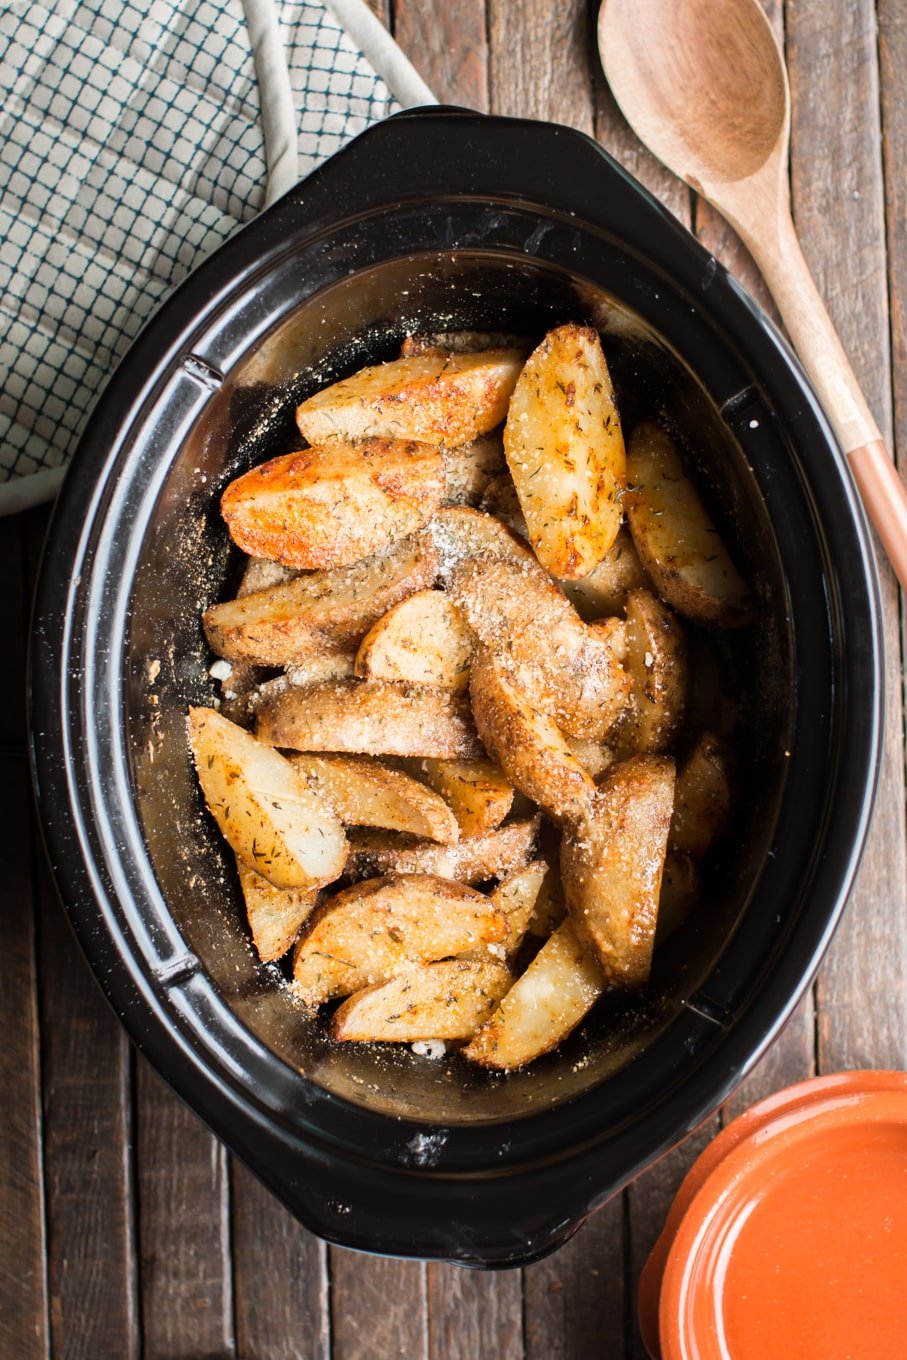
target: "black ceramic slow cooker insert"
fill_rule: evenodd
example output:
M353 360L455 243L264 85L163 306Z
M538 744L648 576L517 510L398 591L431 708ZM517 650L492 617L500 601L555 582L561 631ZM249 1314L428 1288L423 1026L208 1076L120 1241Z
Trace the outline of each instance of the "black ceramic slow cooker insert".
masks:
M114 376L83 437L53 519L36 604L30 687L35 774L47 844L63 900L93 970L135 1040L175 1089L312 1229L333 1241L370 1250L496 1266L527 1262L565 1242L582 1218L701 1121L743 1077L787 1018L820 962L852 883L870 812L880 738L881 676L874 576L864 523L832 432L794 358L769 321L713 258L589 138L557 126L434 109L399 116L366 133L214 254L157 313ZM657 413L677 428L712 509L760 597L759 621L732 644L748 700L740 748L746 796L696 912L657 956L651 987L638 998L610 998L558 1052L506 1078L468 1069L462 1060L330 1045L322 1025L286 1003L277 969L257 967L247 942L231 862L201 802L185 743L185 706L214 698L199 612L228 591L235 562L217 509L220 491L243 468L290 447L293 405L324 382L395 354L406 330L496 329L533 335L572 318L600 327L626 422Z

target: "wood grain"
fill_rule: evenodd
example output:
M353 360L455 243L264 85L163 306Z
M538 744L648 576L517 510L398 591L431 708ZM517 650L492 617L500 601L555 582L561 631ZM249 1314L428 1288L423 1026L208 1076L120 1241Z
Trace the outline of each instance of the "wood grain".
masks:
M488 49L485 0L451 0L439 7L425 5L424 0L394 0L394 37L441 103L487 111L489 104L488 75Z
M146 1061L138 1056L136 1077L138 1217L141 1271L143 1360L229 1360L234 1354L232 1287L229 1222L229 1195L226 1150L171 1092Z
M490 105L493 113L519 117L544 119L563 123L589 133L593 132L591 17L586 0L561 0L556 5L547 0L488 0Z
M48 1335L46 1294L39 1039L35 950L34 897L32 802L27 761L21 686L25 663L27 600L24 576L23 521L11 523L0 537L0 576L5 584L0 616L4 622L5 664L0 674L0 850L0 879L4 886L0 907L0 1090L4 1114L0 1126L0 1355L42 1360L47 1354Z
M625 1197L618 1195L589 1218L565 1247L549 1258L524 1270L526 1337L526 1360L583 1360L592 1355L608 1356L608 1360L622 1360L626 1353L628 1302L625 1285L624 1240Z
M235 1157L231 1159L233 1267L236 1321L236 1348L238 1360L330 1360L327 1254L326 1245L307 1231Z
M806 253L884 435L891 432L890 360L875 18L872 0L800 0L787 11L787 41L794 106L792 124L794 213ZM898 596L890 567L879 560L887 653L886 744L874 821L857 887L819 980L818 1058L821 1071L873 1066L902 1067L907 1061L907 931L903 930L905 901L904 763L897 734L903 732Z
M430 1360L471 1360L478 1356L493 1356L497 1360L523 1360L522 1309L521 1275L518 1270L485 1273L434 1262L427 1267L428 1353Z
M363 1255L340 1248L330 1248L332 1360L428 1360L426 1273L424 1264Z

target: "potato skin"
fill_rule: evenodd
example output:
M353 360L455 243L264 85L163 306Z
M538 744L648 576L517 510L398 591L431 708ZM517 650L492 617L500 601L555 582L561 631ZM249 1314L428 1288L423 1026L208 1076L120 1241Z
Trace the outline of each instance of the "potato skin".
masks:
M749 589L731 559L692 481L687 475L673 439L654 422L644 422L634 430L627 456L628 488L625 501L629 525L639 559L662 599L683 615L701 624L728 627L742 626L752 620L753 602Z
M350 833L350 852L345 873L355 876L392 873L421 873L434 874L449 880L474 884L505 876L525 866L533 855L540 824L538 816L520 821L514 821L479 835L461 838L457 844L446 846L424 840L407 843L401 838L388 833L355 830Z
M634 754L666 752L670 749L683 722L687 707L690 687L690 671L687 646L682 624L673 612L646 589L629 591L626 609L626 664L632 681L631 700L610 738L618 754L624 757Z
M297 408L297 424L304 437L313 445L335 437L353 440L372 437L412 440L451 447L468 442L494 429L504 420L512 392L524 358L519 350L502 349L462 354L431 351L365 369L318 392Z
M669 844L673 851L689 854L694 860L702 860L725 828L731 805L731 791L727 756L721 742L709 732L705 732L682 763L678 771Z
M647 981L651 964L662 875L673 804L675 773L673 760L663 756L637 756L615 767L604 779L588 815L565 829L561 849L561 868L568 909L580 941L596 960L609 981L622 986L639 987Z
M551 330L526 362L511 399L504 436L505 453L533 547L542 565L557 578L585 577L601 561L614 542L621 520L620 494L625 484L626 461L623 437L609 373L598 334L591 328L570 324Z
M387 439L367 439L354 444L340 440L274 458L232 481L221 498L221 511L232 539L243 551L299 570L347 566L422 528L444 499L445 481L440 451L431 445Z
M378 983L357 992L339 1007L333 1018L334 1038L344 1041L373 1042L411 1042L426 1039L457 1040L470 1039L514 981L507 966L493 958L480 959L456 958L417 966L384 983Z

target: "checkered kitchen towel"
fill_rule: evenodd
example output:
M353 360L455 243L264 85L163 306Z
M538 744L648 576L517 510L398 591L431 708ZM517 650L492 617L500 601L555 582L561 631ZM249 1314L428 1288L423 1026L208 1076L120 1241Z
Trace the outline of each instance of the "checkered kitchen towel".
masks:
M404 106L432 101L433 96L361 0L124 0L0 0L0 88L4 97L0 137L0 515L53 495L98 391L150 313L187 273L264 205L309 171L372 122Z

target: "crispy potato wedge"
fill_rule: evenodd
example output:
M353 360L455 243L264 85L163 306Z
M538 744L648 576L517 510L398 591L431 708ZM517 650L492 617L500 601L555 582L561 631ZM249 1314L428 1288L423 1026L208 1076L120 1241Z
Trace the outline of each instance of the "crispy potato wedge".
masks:
M491 481L505 466L502 437L498 431L451 449L442 446L441 451L446 489L445 499L446 505L465 506L478 505Z
M385 983L379 983L360 991L341 1004L333 1018L333 1034L338 1040L366 1042L411 1042L427 1039L456 1040L469 1039L488 1017L513 983L513 978L507 966L494 959L472 959L458 958L433 962L412 968Z
M511 348L460 354L432 351L367 368L318 392L297 408L297 424L304 437L314 445L333 439L391 438L457 446L492 430L504 420L513 390L523 362L523 353Z
M461 839L457 845L444 846L426 841L407 843L387 832L353 831L350 837L351 850L345 872L355 875L398 873L425 873L438 875L446 879L473 884L503 877L526 864L532 858L540 823L538 816L509 823L482 835Z
M552 330L528 359L513 392L504 433L505 452L532 543L539 561L553 576L570 579L587 576L611 548L621 523L620 494L625 484L626 464L623 438L610 376L597 331L570 324Z
M565 829L561 847L561 870L567 905L578 936L610 981L627 987L643 985L649 974L675 782L674 762L665 756L637 756L618 765L606 776L588 815Z
M294 943L304 923L315 908L319 892L317 888L278 889L250 866L237 859L237 869L253 943L262 963L271 962L282 957Z
M662 878L654 943L656 949L672 936L699 903L701 894L701 883L699 869L692 856L669 850L666 856Z
M728 772L728 763L721 744L711 733L705 732L678 769L669 844L672 850L689 854L696 860L704 857L725 828L731 805L731 791Z
M441 453L432 445L389 439L366 439L352 444L340 440L284 455L257 466L230 483L221 498L221 512L233 541L245 552L298 569L337 568L355 563L424 526L445 497L445 482Z
M524 337L507 333L464 331L449 331L447 332L406 334L401 346L401 357L410 357L420 354L438 352L449 353L477 353L491 349L512 348L528 353L532 343Z
M262 680L267 671L244 663L235 663L233 675L224 682L221 714L242 725L251 725L259 707L272 700L290 686L306 688L334 679L344 679L353 677L355 654L347 651L326 651L313 655L302 662L290 667L283 673L270 679ZM237 673L245 682L244 687L237 692L230 688Z
M725 627L740 626L752 620L752 596L729 555L716 528L684 466L672 437L652 421L637 426L630 442L627 465L629 486L625 499L629 525L639 558L660 596L675 609L696 622Z
M499 826L510 811L515 790L498 766L483 758L471 760L422 760L420 768L428 785L442 796L452 809L464 837L478 836Z
M431 875L395 875L376 878L347 888L326 901L296 949L292 990L306 1005L315 1006L336 996L347 996L363 987L386 981L413 965L461 954L480 946L502 941L506 936L506 923L488 898L466 886Z
M623 613L629 591L641 588L651 588L651 584L641 564L629 530L622 524L612 546L598 565L586 576L561 582L562 588L582 618L588 621Z
M482 753L466 700L439 688L386 681L353 681L333 681L304 691L292 686L258 709L257 736L268 745L299 751L447 758L474 758Z
M347 842L341 825L330 806L310 789L285 758L212 710L195 707L188 711L188 739L206 804L235 854L278 888L318 887L330 882L342 872L347 855Z
M564 734L565 743L587 773L593 780L597 780L612 767L616 759L614 752L607 744Z
M527 929L528 933L536 937L546 939L553 933L565 918L567 910L560 873L559 866L551 866L546 873L534 905Z
M432 584L437 570L437 556L431 536L425 533L401 540L386 552L348 567L310 573L256 593L209 608L202 618L211 650L231 661L242 660L277 666L308 665L313 656L354 648L372 625L401 599Z
M305 778L307 783L328 802L344 825L379 827L403 832L447 844L455 844L460 838L459 826L453 812L444 800L417 780L368 758L299 754L289 758L292 765Z
M528 540L529 534L513 481L508 471L504 471L488 483L481 500L481 509L497 518L522 540Z
M447 585L454 570L467 559L505 559L537 567L533 553L508 528L493 516L467 507L442 507L427 527L438 554L438 572L442 584Z
M297 572L279 562L260 557L253 556L246 562L237 592L237 598L241 598L286 582L296 576Z
M507 993L492 1017L478 1030L462 1055L484 1067L511 1070L524 1066L553 1049L577 1027L604 991L605 981L597 965L580 944L572 923L567 919L548 939L527 969Z
M594 627L584 624L558 587L538 566L495 559L463 562L453 571L448 592L480 643L493 652L499 669L536 710L553 718L566 733L597 740L604 738L626 705L631 684L622 661L624 642L622 621L612 619Z
M595 792L594 783L570 749L553 719L535 709L508 678L491 650L481 646L476 651L471 672L470 699L478 733L487 751L499 764L511 782L558 821L578 817L586 811Z
M626 611L626 665L632 680L631 700L609 738L622 758L639 753L669 751L684 720L690 688L690 672L687 646L682 625L676 615L647 590L639 589L628 593Z
M491 895L491 900L504 919L507 927L507 932L504 941L487 946L489 951L495 953L502 950L502 956L510 960L515 956L527 932L543 882L550 868L544 860L537 860L505 876Z
M461 614L444 592L431 590L418 592L395 606L372 627L361 643L356 658L355 673L359 678L401 681L413 684L438 686L459 694L467 689L473 644L472 635Z

